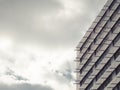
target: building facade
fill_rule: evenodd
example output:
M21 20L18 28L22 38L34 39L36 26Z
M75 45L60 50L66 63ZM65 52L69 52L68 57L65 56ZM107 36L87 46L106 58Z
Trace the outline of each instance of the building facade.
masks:
M75 61L77 65L76 72L75 70L77 77L76 84L77 90L120 90L120 0L108 0L106 4L104 6L99 14L96 18L91 26L82 39L78 45L76 49L77 51L77 56Z

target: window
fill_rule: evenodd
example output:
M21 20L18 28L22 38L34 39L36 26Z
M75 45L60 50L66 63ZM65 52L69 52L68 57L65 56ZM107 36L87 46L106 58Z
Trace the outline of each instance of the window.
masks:
M115 75L115 71L119 68L120 68L120 64L109 76L100 86L97 90L102 90L108 85ZM120 71L120 70L119 69L119 71ZM118 88L118 90L119 90L119 89Z
M82 85L90 75L93 71L94 65L83 78L80 83Z
M110 48L109 46L107 49L107 50L104 51L104 52L100 57L95 64L95 67L97 67L97 65L101 62L108 52Z
M120 82L112 89L115 90L120 90Z
M111 64L111 63L113 59L112 57L104 66L96 76L95 79L96 77L96 82L106 70Z
M94 83L94 79L86 88L85 90L90 90L90 89L93 85Z
M104 90L104 89L112 79L113 73L100 85L100 87L96 90Z
M93 56L93 54L87 61L81 69L80 72L81 70L81 74L83 70L84 72L84 70L92 60Z
M119 39L120 41L120 33L118 33L117 37L114 39L113 44L115 45L116 44Z
M114 61L120 54L120 48L119 48L114 55Z
M115 70L116 76L120 71L120 64Z
M103 60L104 56L104 53L97 61L95 64L95 67L97 67L99 63Z

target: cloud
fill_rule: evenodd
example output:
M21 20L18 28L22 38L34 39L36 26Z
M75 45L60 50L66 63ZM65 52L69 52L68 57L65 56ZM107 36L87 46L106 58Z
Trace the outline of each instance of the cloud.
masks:
M59 87L60 83L62 88L63 87L65 88L62 90L67 90L67 89L71 90L73 89L71 83L72 85L73 80L71 76L71 71L70 73L68 69L72 69L70 68L73 66L68 64L70 63L65 63L67 59L69 60L68 62L73 60L73 55L75 54L71 54L70 49L68 50L61 50L61 48L59 52L59 50L51 51L42 50L38 48L36 48L36 50L30 48L28 49L29 48L25 46L23 47L12 48L11 51L8 50L2 54L2 51L0 55L4 57L0 59L0 63L2 63L2 65L0 67L4 67L5 70L0 71L0 82L8 84L13 84L26 82L29 83L40 84L44 85L46 84L52 87L56 90L60 90ZM56 73L55 70L59 70L59 73ZM14 60L12 63L10 59ZM62 70L65 69L64 71ZM71 67L69 67L70 65ZM8 58L5 58L6 57ZM70 88L72 89L69 89Z
M56 68L52 68L52 70L46 71L47 72L43 75L46 77L47 77L48 82L52 79L56 81L58 83L64 85L71 85L71 83L73 83L75 79L74 74L73 76L75 67L73 63L75 63L71 60L69 61L65 61L60 65Z
M93 20L100 9L99 9L105 1L105 0L98 1L98 0L72 0L10 0L12 1L6 0L1 0L0 3L0 33L2 34L6 34L13 38L16 43L23 43L38 44L42 46L53 47L54 47L58 48L59 46L62 47L72 46L74 45L75 46L80 39L88 28ZM97 3L102 3L98 5Z
M40 85L36 85L25 83L21 84L11 84L13 85L0 84L0 90L53 90L51 87L47 86Z
M75 65L72 63L75 63L71 60L69 61L67 61L63 63L60 67L60 70L56 70L56 72L58 75L62 74L60 75L66 79L66 81L71 82L73 82L75 78L73 74L74 73ZM65 82L64 80L63 83Z
M0 82L2 82L0 85L0 90L53 90L52 87L56 90L61 90L61 88L64 90L73 90L74 86L73 87L73 82L75 78L73 61L75 56L73 53L73 50L89 27L104 4L108 0L0 0L0 63L3 63L0 66L1 70L0 73ZM22 81L29 83L23 83L19 84ZM6 85L10 83L12 85ZM28 84L33 83L35 84Z
M5 75L12 76L13 79L20 81L28 81L28 79L16 74L15 73L14 71L8 68L7 67L7 72L6 70Z
M14 15L15 17L17 16L22 17L22 15L30 14L31 15L35 15L33 14L37 12L42 13L50 13L53 9L53 11L56 10L61 7L61 3L60 5L59 1L53 0L19 0L21 1L17 0L10 0L12 1L6 0L0 0L0 5L1 9L0 7L1 13L0 11L1 15L1 16L5 14L9 14L4 16L12 16L13 21L14 20L17 18L13 19ZM7 18L11 19L9 17Z
M45 25L45 24L49 24L46 22L47 23L43 23L46 21L42 18L46 17L44 18L48 17L45 15L48 15L57 10L60 8L61 8L61 4L58 1L54 0L19 0L10 0L12 1L6 0L2 0L4 1L0 1L0 20L1 18L0 25L1 27L0 32L1 34L5 34L9 35L9 36L14 38L16 42L22 42L26 41L31 42L37 41L35 42L40 42L42 37L40 37L46 34L46 30L44 33ZM35 25L39 25L39 30L35 29L38 27Z

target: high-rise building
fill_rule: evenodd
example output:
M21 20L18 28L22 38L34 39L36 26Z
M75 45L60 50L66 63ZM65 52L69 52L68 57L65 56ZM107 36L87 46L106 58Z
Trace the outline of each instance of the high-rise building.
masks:
M99 14L96 18L91 26L82 39L78 45L76 49L77 49L77 56L75 61L77 64L76 72L77 74L77 81L76 79L77 90L120 90L120 0L108 0L106 4L104 6Z

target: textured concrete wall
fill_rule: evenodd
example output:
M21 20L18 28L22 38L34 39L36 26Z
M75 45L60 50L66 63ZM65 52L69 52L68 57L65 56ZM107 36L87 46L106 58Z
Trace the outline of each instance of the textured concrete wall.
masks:
M120 84L119 86L120 80L120 0L108 0L99 14L81 41L78 45L76 51L77 49L77 55L76 59L77 67L76 71L77 73L77 78L76 82L77 86L77 90L120 90Z

